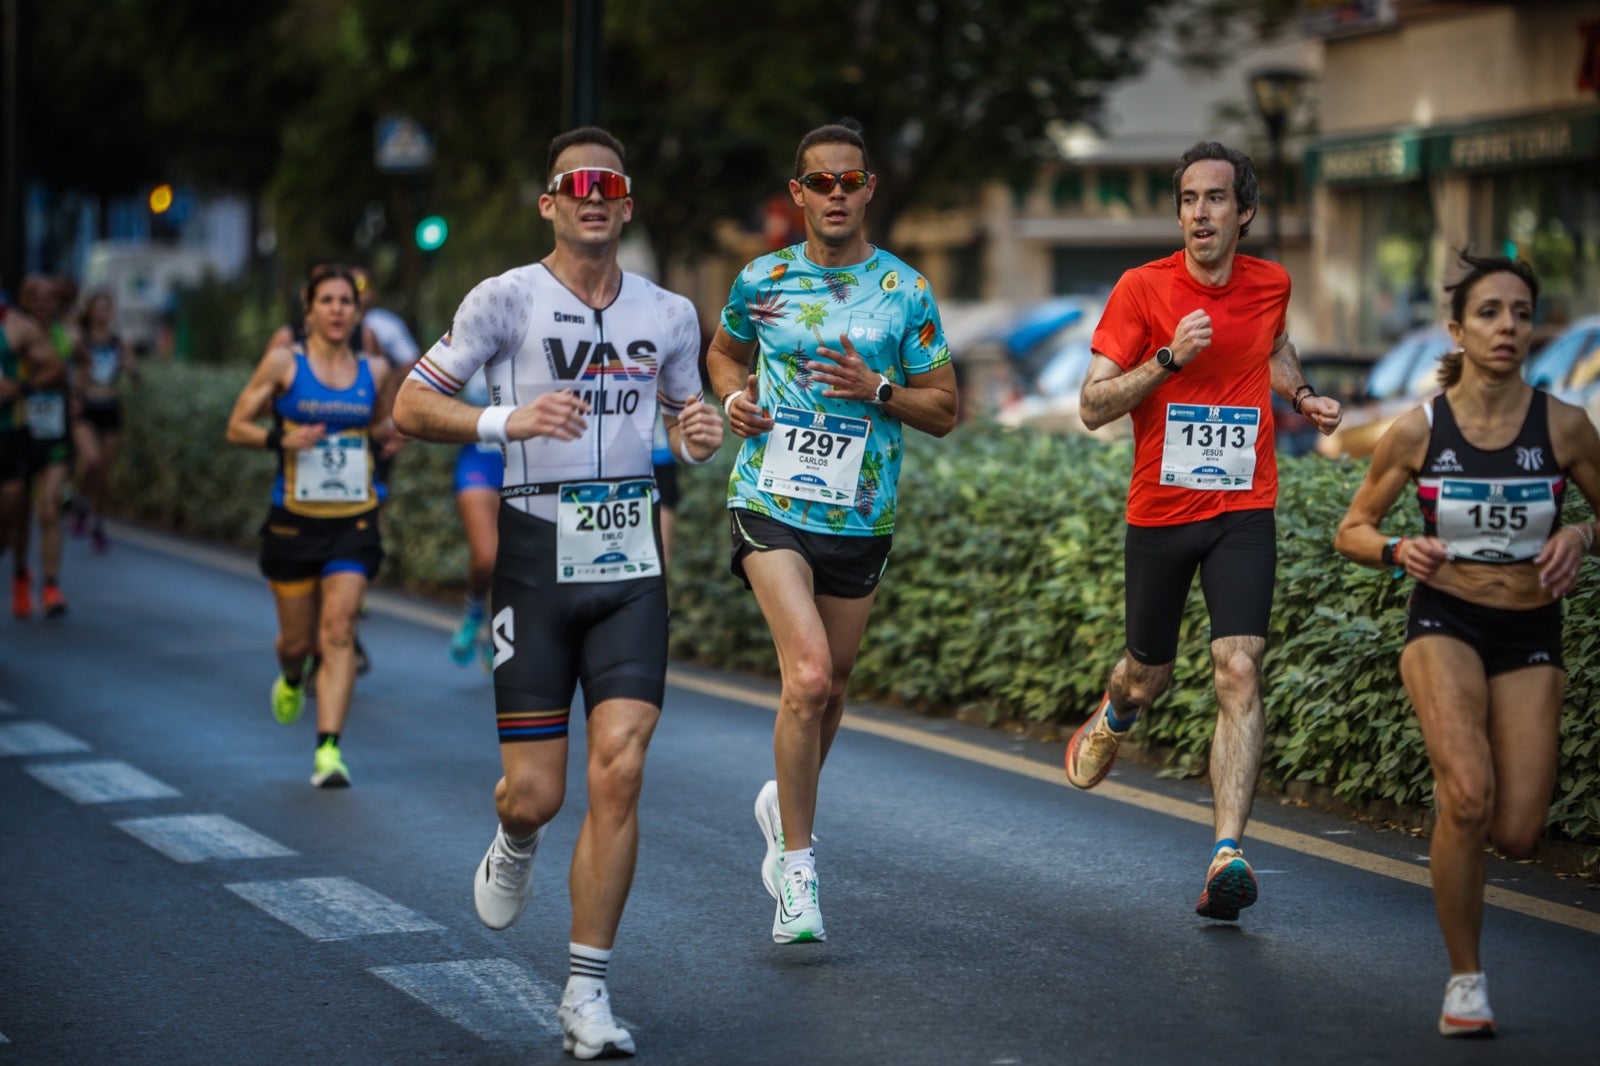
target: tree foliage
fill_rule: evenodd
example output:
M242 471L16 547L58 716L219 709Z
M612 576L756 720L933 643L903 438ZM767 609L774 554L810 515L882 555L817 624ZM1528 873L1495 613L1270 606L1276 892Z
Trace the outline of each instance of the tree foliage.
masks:
M704 240L716 218L747 212L791 176L794 147L806 130L846 117L861 123L879 180L870 223L881 236L910 205L943 205L969 196L976 183L995 178L1022 178L1050 153L1050 133L1062 124L1094 118L1105 88L1141 69L1138 48L1165 4L1141 0L1097 0L1068 4L1044 0L866 0L829 11L802 0L772 0L746 19L728 19L726 5L706 0L682 0L668 8L646 0L613 0L607 5L610 78L606 92L607 111L649 160L637 179L646 194L641 207L653 230L669 230L673 249Z
M239 0L22 0L28 48L28 174L61 187L130 192L160 176L262 197L286 262L344 252L400 259L413 282L422 269L410 247L409 223L432 209L452 218L452 243L435 265L439 286L458 292L470 277L527 257L548 239L531 206L543 177L543 145L566 124L560 104L565 42L562 4L461 5L445 0ZM1150 0L862 0L846 5L780 0L738 11L714 0L606 0L601 121L629 143L640 221L661 258L682 258L706 247L718 219L749 220L790 175L794 146L806 129L847 116L862 124L880 180L870 221L879 240L908 207L960 203L984 180L1027 178L1064 124L1094 120L1106 88L1140 71L1151 31L1180 19L1198 54L1216 55L1230 33L1271 26L1293 8L1287 0L1202 0L1176 5ZM422 180L378 174L373 165L373 124L388 112L410 115L435 135L438 162Z

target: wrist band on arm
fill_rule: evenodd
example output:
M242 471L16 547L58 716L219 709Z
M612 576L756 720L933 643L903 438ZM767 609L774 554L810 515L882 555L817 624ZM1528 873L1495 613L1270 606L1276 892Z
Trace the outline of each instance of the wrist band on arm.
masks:
M506 444L510 442L507 433L507 423L515 408L508 405L494 405L485 408L480 415L477 424L478 439L485 443Z
M1295 390L1292 401L1292 408L1297 415L1301 413L1301 406L1304 399L1310 397L1315 397L1319 396L1314 387L1309 384L1304 384Z
M263 447L267 450L272 451L281 451L284 433L280 425L275 425L267 431Z
M744 392L745 388L740 388L731 391L723 397L721 403L726 414L731 398Z
M714 457L715 452L702 459L695 459L690 453L680 425L678 449L674 452L679 461L689 466L699 466L709 462Z
M1594 540L1593 523L1579 523L1566 527L1577 532L1583 544L1583 550L1586 555L1592 551Z

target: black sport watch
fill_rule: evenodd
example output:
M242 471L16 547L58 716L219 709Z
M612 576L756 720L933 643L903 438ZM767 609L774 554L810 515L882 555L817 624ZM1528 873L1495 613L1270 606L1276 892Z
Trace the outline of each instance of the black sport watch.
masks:
M880 406L885 405L889 402L893 392L893 384L884 376L880 375L880 380L874 398L874 402Z
M1155 354L1155 360L1160 367L1172 373L1178 373L1182 368L1175 361L1171 347L1163 346Z

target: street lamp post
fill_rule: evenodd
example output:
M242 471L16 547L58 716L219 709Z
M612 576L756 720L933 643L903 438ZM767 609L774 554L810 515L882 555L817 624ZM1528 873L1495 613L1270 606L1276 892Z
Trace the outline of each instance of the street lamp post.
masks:
M1268 246L1270 258L1282 262L1281 236L1282 214L1285 198L1283 142L1290 118L1297 107L1308 77L1304 71L1288 67L1272 67L1256 70L1249 75L1249 85L1256 110L1266 127L1269 142L1271 183L1270 210L1268 214Z

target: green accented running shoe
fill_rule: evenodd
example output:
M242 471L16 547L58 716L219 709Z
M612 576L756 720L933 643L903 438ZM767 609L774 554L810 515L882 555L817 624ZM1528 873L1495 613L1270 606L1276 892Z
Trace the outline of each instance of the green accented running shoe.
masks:
M280 724L290 724L296 721L302 713L304 701L304 693L302 687L291 687L281 674L273 683L271 694L272 711L275 718Z
M328 739L316 750L313 773L310 780L313 785L320 788L341 788L350 786L350 775L344 763L339 749L332 739Z
M786 872L782 878L772 933L774 942L781 944L825 941L826 937L818 901L818 880L814 870L804 866L798 866Z

